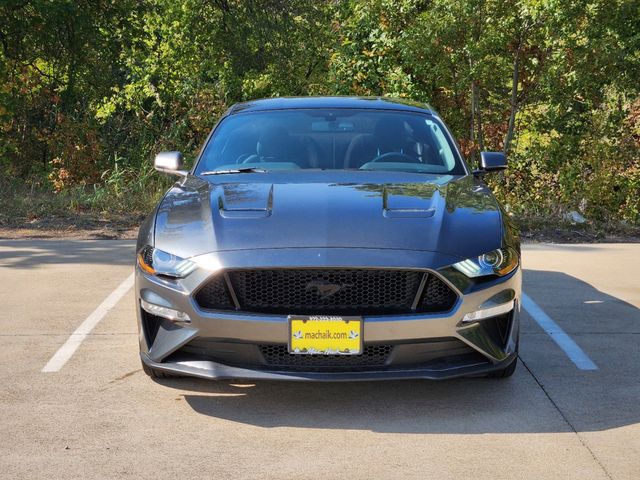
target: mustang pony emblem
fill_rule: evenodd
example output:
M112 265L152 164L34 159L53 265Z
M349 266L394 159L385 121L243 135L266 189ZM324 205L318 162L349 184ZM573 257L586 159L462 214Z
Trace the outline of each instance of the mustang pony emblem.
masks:
M336 284L322 279L318 279L310 282L306 285L305 290L308 292L314 292L318 294L321 298L326 298L331 296L343 289L352 285L348 284Z

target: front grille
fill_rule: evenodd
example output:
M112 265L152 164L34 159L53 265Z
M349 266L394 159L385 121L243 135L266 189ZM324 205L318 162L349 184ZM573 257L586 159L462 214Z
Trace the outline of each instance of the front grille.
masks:
M200 289L196 295L196 300L201 307L226 310L233 310L235 307L230 295L224 274L218 274L210 280Z
M384 366L393 348L393 345L368 345L364 347L363 352L359 355L310 355L290 354L286 345L260 345L259 349L264 359L266 365L273 367L345 367Z
M432 313L446 311L452 308L457 298L457 294L439 278L433 275L429 275L423 293L419 309L419 311Z
M243 309L268 313L283 313L316 314L314 313L355 314L398 313L406 311L414 300L422 276L421 272L384 270L332 270L311 269L307 270L253 270L237 271L229 273L234 290ZM332 285L341 287L336 293L329 293Z
M452 308L457 298L455 293L437 276L419 271L383 269L254 269L250 270L230 270L226 272L239 306L238 311L286 315L291 314L374 315L406 314L416 312L446 312ZM231 310L236 309L223 272L210 279L195 295L196 302L204 309ZM425 274L426 280L422 296L417 303L415 301Z

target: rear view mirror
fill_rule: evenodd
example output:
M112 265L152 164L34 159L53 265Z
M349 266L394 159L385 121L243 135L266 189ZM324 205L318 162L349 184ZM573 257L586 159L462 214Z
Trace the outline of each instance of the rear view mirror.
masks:
M183 164L183 157L180 151L165 151L157 154L154 160L154 168L160 172L183 176L187 175L188 171L182 170Z
M502 152L485 152L480 153L480 167L481 171L488 172L498 171L503 170L507 168L507 162L506 155Z

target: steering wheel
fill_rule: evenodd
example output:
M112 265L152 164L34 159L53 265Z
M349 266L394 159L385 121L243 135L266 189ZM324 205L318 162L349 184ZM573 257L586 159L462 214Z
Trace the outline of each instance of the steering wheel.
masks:
M418 159L407 154L399 152L388 152L383 154L379 155L370 161L370 163L377 162L391 162L395 161L398 162L415 163L419 163Z

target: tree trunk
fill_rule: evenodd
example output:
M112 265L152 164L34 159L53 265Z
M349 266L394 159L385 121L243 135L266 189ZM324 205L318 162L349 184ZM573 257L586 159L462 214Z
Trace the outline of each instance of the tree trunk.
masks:
M484 151L484 146L482 126L482 114L480 102L480 93L477 83L476 85L476 93L475 98L476 102L475 105L476 113L477 135L478 147L480 151Z
M470 139L471 143L474 143L475 137L475 108L476 100L475 81L471 80L470 91L471 95L470 102L470 130L469 128L470 135Z
M512 84L511 101L510 115L507 132L504 143L504 153L507 154L510 148L510 145L513 138L515 126L515 122L518 106L517 98L518 96L519 69L520 57L520 52L522 43L522 39L516 51L514 60Z
M472 77L470 85L470 113L469 138L472 145L474 143L475 135L475 98L476 94L475 89L475 81ZM473 61L469 56L469 73L471 74L473 70Z

